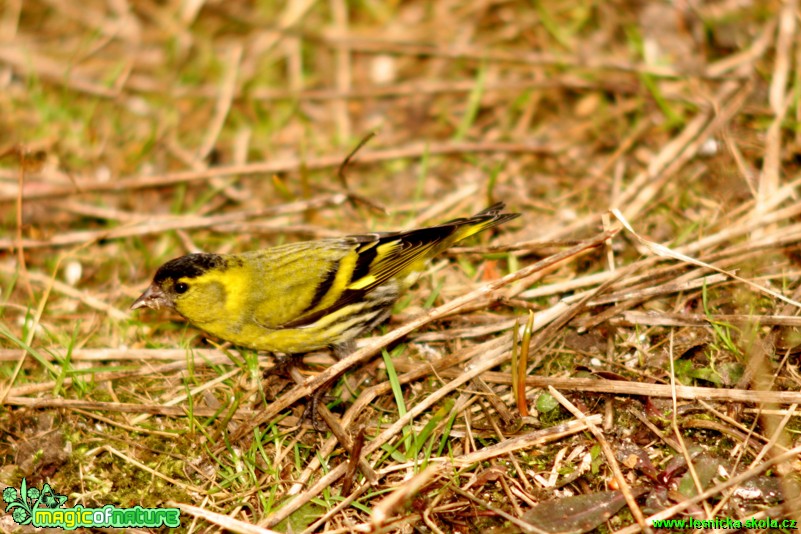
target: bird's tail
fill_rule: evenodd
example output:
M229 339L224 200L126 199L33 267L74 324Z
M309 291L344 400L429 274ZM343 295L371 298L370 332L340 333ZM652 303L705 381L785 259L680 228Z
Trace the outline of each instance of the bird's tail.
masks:
M505 206L504 202L499 202L470 217L451 220L440 225L441 227L453 226L457 227L448 241L450 245L471 236L519 217L520 213L502 213Z

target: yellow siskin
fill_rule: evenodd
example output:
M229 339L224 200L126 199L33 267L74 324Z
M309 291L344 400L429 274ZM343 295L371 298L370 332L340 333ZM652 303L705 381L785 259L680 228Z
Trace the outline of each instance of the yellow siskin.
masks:
M165 307L173 309L199 329L238 346L277 353L298 354L328 347L345 348L353 338L385 321L401 292L412 283L413 276L423 270L426 261L463 239L518 217L518 213L502 213L505 204L498 203L469 218L460 218L434 226L401 232L377 233L289 244L251 252L224 255L205 253L190 254L169 261L158 269L150 286L132 305L132 309Z

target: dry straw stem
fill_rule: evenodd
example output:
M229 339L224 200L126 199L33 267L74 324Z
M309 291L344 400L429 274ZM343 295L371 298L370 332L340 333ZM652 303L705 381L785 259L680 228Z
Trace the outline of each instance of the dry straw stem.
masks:
M785 221L801 214L801 206L796 204L774 212L762 214L760 218L748 220L696 241L671 249L645 240L632 231L635 238L646 250L650 250L659 255L678 259L681 264L654 268L658 258L650 257L630 264L627 268L632 272L639 270L644 272L638 276L629 275L612 286L613 292L593 299L588 305L593 306L616 302L620 305L579 322L582 327L588 329L621 313L627 313L626 308L643 302L654 296L710 286L727 278L736 276L720 268L727 265L734 267L741 265L751 258L758 258L764 251L794 244L801 240L801 225L795 224L772 230L758 241L747 244L735 244L715 253L714 247L775 222ZM592 286L609 280L617 274L607 271L578 278L562 283L548 284L520 293L521 298L535 298ZM787 316L783 315L765 316L765 324L794 324L796 320ZM676 278L674 273L684 271L688 262L702 267ZM565 298L566 302L572 302L582 297L584 292ZM759 290L772 291L750 281L744 281ZM704 252L700 260L687 256L698 251ZM783 279L793 274L781 272L772 276ZM705 275L708 270L718 271L722 274ZM643 280L650 283L645 287L637 287ZM709 261L718 261L718 266L711 265ZM761 317L753 316L752 322L758 321ZM624 307L619 304L623 301L628 301ZM632 317L644 317L636 314Z
M150 349L120 348L116 349L108 348L76 348L70 355L72 361L139 361L144 360L151 361L155 360L170 361L186 361L188 349ZM217 349L192 348L191 353L199 360L212 360L218 364L226 359L225 353ZM15 361L19 355L19 351L15 349L0 349L0 361ZM56 361L57 357L49 353L41 353L43 357L49 361Z
M126 320L130 317L128 313L109 304L102 299L75 288L75 287L40 273L29 271L23 275L34 284L48 288L55 292L79 301L88 307L101 312L116 320ZM0 273L10 276L17 275L17 268L11 265L0 264Z
M0 239L0 249L13 249L18 246L26 248L48 248L88 244L102 240L117 239L148 235L159 235L171 230L185 230L206 228L245 221L255 218L303 213L307 211L342 205L347 199L347 195L339 193L319 196L308 200L297 201L276 206L247 210L241 210L231 213L209 216L188 215L174 216L149 216L141 214L127 214L128 221L125 225L110 229L81 231L60 233L43 240L28 240L24 239L20 242L8 239Z
M15 406L23 406L36 409L47 408L64 408L78 411L85 410L104 412L134 413L139 414L162 415L173 417L183 417L187 415L187 410L185 406L174 406L163 404L153 404L89 401L85 401L73 399L51 398L35 398L10 396L5 399L4 404ZM193 407L192 411L194 415L204 417L212 417L218 415L221 411L217 408L211 408ZM253 410L239 409L232 415L232 419L245 420L253 414ZM137 431L148 431L137 427Z
M139 432L145 435L152 436L159 436L164 438L173 439L176 437L176 433L144 428L141 426L136 426L120 422L93 412L78 408L72 407L75 413L83 415L89 418L94 419L112 427L119 428L129 432ZM92 408L94 410L99 411L98 409Z
M777 209L779 205L790 197L801 182L800 178L786 186L772 198L771 207L773 211L762 213L759 217L755 217L749 212L717 232L674 248L675 253L687 255L702 253L700 259L706 261L748 253L757 253L761 249L769 249L792 244L801 240L801 225L792 223L765 235L757 242L738 244L736 240L750 234L755 230L779 222L790 222L801 213L801 204L793 203L785 208ZM529 299L561 293L602 283L616 275L611 270L579 277L560 284L547 284L521 292L520 297ZM646 258L630 264L639 266L639 270L645 270L644 274L636 276L628 276L612 288L618 290L620 286L628 287L653 278L656 282L654 288L677 282L671 278L667 278L672 271L685 269L684 265L661 267L661 271L653 269L654 258ZM733 243L723 250L715 252L717 246ZM719 280L711 277L710 281ZM605 300L611 297L604 295ZM742 255L739 260L746 259Z
M766 204L779 188L782 146L782 124L785 120L792 98L788 98L787 85L792 66L791 51L796 40L797 23L796 19L798 4L797 0L786 0L779 15L779 19L775 48L776 55L773 74L769 90L769 103L774 115L774 119L767 131L765 153L761 175L759 181L757 202L755 211L756 215L765 210Z
M801 317L793 316L763 315L727 314L710 314L706 315L696 314L634 311L630 310L622 313L620 320L616 324L632 326L637 325L660 326L704 326L714 323L724 323L741 325L746 324L756 324L764 326L778 326L801 327Z
M695 491L700 494L703 490L703 485L700 480L691 455L688 449L684 438L680 430L678 420L678 404L677 397L675 393L676 379L676 375L674 357L674 331L671 331L669 337L670 384L674 391L671 397L672 404L671 417L671 427L679 446L679 450L687 465L689 473L695 487ZM708 503L705 501L701 503L707 517L713 517Z
M690 161L695 158L704 142L726 127L741 108L752 91L751 85L747 83L726 82L722 86L711 105L706 106L705 110L688 122L684 129L669 142L664 147L649 163L648 168L636 175L626 189L616 200L628 219L634 219L648 207L661 189ZM595 222L595 215L580 217L576 221L539 236L544 240L552 240L571 235ZM612 155L616 159L620 155Z
M535 388L553 387L566 390L650 397L670 398L673 392L670 385L663 384L643 383L631 381L590 378L527 376L525 385ZM791 391L756 391L744 389L727 389L691 386L676 386L676 394L680 399L696 401L703 400L724 402L780 404L789 404L798 403L801 399L801 392ZM511 385L511 373L488 372L481 376L486 382L499 384ZM454 378L459 375L460 371L443 370L439 374L444 378ZM415 368L416 366L400 360L396 366L401 370Z
M773 223L791 220L801 212L801 206L795 204L785 208L761 214L759 218L741 219L742 224L735 224L716 233L673 249L645 240L629 227L630 233L644 249L660 256L679 260L681 264L653 269L658 258L650 257L628 264L629 274L639 270L645 272L638 276L628 275L612 287L614 292L591 300L590 305L610 304L616 301L619 305L581 321L582 328L589 329L657 295L688 290L694 288L708 287L727 278L732 278L790 304L797 305L796 301L723 269L725 265L734 266L742 265L749 258L756 258L765 250L774 250L778 247L791 245L801 241L801 225L795 224L773 229L763 235L759 240L744 244L735 244L715 252L715 246L729 242ZM595 285L609 280L618 274L609 271L590 275L559 284L545 285L519 293L521 298L535 298ZM687 273L677 278L672 273L685 270L687 263L702 268ZM567 303L583 297L583 292L566 298ZM703 251L701 259L692 258L689 254ZM722 274L704 276L708 270L717 271ZM789 275L785 271L774 275L780 279ZM768 315L767 324L782 321L779 317L773 321ZM649 286L636 288L643 281L651 282ZM772 206L779 206L775 198ZM793 319L786 319L785 323L792 323ZM619 304L627 300L625 307ZM714 266L710 261L718 261Z
M183 503L172 501L168 501L165 506L178 508L193 517L205 520L212 524L217 525L227 531L234 532L240 534L281 534L279 532L255 525L249 522L236 519L227 515L221 514L199 507Z
M532 53L507 52L463 45L457 45L449 47L436 45L421 45L386 39L368 39L328 36L325 40L334 44L347 44L351 49L366 52L377 52L454 59L469 59L479 62L518 64L537 66L557 66L561 68L570 67L580 70L591 70L600 71L607 70L646 74L659 77L677 78L685 76L670 65L651 65L622 61L617 57L587 56L578 56L536 52ZM311 39L320 39L317 35L306 35ZM709 73L701 73L702 76L709 77Z
M186 360L157 365L144 365L139 369L127 371L110 371L93 373L93 381L101 382L141 376L154 376L160 374L166 374L187 368ZM8 396L21 396L48 391L56 388L58 384L69 387L73 382L73 377L66 377L60 381L49 381L9 388ZM194 366L198 368L207 365L216 365L230 363L230 357L222 354L204 360L193 362Z
M400 82L392 85L368 87L355 86L346 91L326 88L300 90L296 92L279 88L258 88L253 90L250 96L257 101L291 100L308 101L323 101L344 99L351 100L392 97L400 98L408 96L469 93L475 90L476 84L475 79L465 79L443 80L429 79L410 82ZM560 73L546 79L519 79L503 81L486 81L483 86L484 93L500 92L509 93L533 89L543 89L603 90L631 94L638 90L637 83L617 80L610 81L602 78L596 79L586 79L571 73ZM199 97L204 96L209 92L202 89L192 92ZM682 98L679 94L675 98Z
M170 484L188 491L203 495L207 493L206 489L183 482L166 476L155 469L135 459L111 446L107 444L88 452L87 456L97 455L105 451L142 470L148 473L152 476L161 479Z
M605 436L595 423L587 421L587 416L555 388L549 387L548 389L551 395L564 407L580 420L585 421L589 430L593 435L600 446L606 459L608 464L632 514L640 527L646 529L645 519L642 511L637 504L629 486L617 460L615 453Z
M467 492L455 487L449 487L450 490L464 498L477 504L487 510L492 512L508 521L519 528L524 532L536 534L550 534L549 532L538 528L514 515L510 514L499 508L479 498L473 493ZM517 514L522 516L522 513Z
M739 84L735 82L724 82L711 105L688 123L684 130L666 144L663 150L649 162L648 168L634 177L631 184L618 200L620 208L627 218L634 219L649 206L657 194L680 169L697 156L702 145L728 124L736 115L752 91L750 84Z
M53 287L54 279L50 279L46 285L32 318L30 328L21 344L17 342L21 348L30 348L33 341L43 313L51 293ZM28 355L28 350L23 350L20 355L16 365L8 381L8 385L0 394L0 406L3 404L11 389L11 385L15 382L20 373ZM25 279L30 293L30 285L27 277L28 273L24 266L21 262L22 271L22 275ZM47 362L43 362L43 366L51 373L55 371L54 367ZM56 265L56 272L61 261L60 257ZM22 249L19 249L19 254L23 253Z
M657 255L674 259L719 272L749 286L757 291L771 296L788 304L801 308L801 304L775 291L757 284L749 280L743 278L731 272L727 272L713 265L701 261L671 249L663 245L649 241L641 237L635 232L621 212L614 208L612 212L636 240Z
M106 181L98 181L88 178L73 177L77 185L64 185L62 176L51 176L49 180L63 183L35 183L28 181L23 191L23 200L55 198L79 194L106 192L119 193L148 188L163 188L177 184L201 182L217 177L223 177L262 174L269 175L297 171L301 169L313 170L339 167L342 160L342 154L303 159L299 158L275 159L265 162L220 166L198 171L194 170L142 177L132 177ZM495 142L463 142L416 143L403 147L365 151L360 154L357 162L361 164L376 163L401 159L440 155L493 153L550 154L556 152L557 147L533 143ZM16 201L19 193L15 190L0 193L0 203Z
M413 476L397 487L387 496L374 506L371 512L371 521L370 530L379 528L385 525L392 517L405 501L415 495L436 477L440 474L440 465L432 464Z

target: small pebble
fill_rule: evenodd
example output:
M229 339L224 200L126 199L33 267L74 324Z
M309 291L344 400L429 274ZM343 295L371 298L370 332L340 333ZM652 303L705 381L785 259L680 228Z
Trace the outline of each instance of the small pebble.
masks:
M79 261L75 260L69 260L64 267L63 275L65 282L71 286L75 286L82 276L82 265Z
M705 157L709 157L713 156L717 154L719 150L719 144L717 140L713 138L710 138L705 141L702 144L699 148L698 155Z

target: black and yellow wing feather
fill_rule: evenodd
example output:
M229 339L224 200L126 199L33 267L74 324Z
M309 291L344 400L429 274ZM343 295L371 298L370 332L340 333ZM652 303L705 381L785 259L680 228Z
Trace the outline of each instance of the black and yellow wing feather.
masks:
M469 218L458 218L435 226L400 232L366 234L345 237L353 246L345 262L339 259L316 289L314 298L309 306L296 318L284 324L283 328L296 328L313 323L321 318L363 298L372 291L395 278L403 278L414 271L422 270L424 262L457 242L470 236L519 216L519 214L502 213L505 204L498 203ZM347 283L335 284L338 279ZM323 300L327 301L324 306L319 305Z

